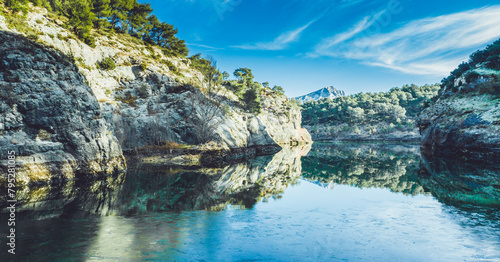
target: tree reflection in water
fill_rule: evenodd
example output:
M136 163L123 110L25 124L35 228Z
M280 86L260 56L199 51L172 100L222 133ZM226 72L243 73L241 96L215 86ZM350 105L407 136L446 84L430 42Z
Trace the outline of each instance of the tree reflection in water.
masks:
M376 143L315 143L307 156L302 158L303 164L303 176L306 180L319 182L325 184L336 184L349 185L364 188L387 188L394 192L401 192L405 194L414 195L422 194L427 192L418 182L417 176L419 165L419 149L418 145L392 145Z

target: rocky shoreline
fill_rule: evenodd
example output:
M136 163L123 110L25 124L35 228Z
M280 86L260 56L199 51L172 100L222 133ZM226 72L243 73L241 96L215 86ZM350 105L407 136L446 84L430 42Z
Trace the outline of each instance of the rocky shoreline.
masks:
M278 145L266 145L264 146L256 146L241 148L222 148L202 146L195 146L187 148L176 148L176 149L161 147L152 147L142 148L135 150L123 151L129 165L140 163L145 163L158 166L179 167L191 168L214 167L219 167L243 162L258 156L272 155L281 151L282 147Z

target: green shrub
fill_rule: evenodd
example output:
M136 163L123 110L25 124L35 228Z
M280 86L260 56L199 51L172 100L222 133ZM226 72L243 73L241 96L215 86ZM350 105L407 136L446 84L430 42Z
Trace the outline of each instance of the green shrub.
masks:
M246 108L252 113L259 114L261 113L261 107L262 109L260 98L258 94L258 89L253 88L248 90L243 94L243 100L246 104Z
M481 76L476 72L472 71L472 72L467 73L465 77L466 82L469 83L470 83L475 80L479 78Z
M145 71L147 68L147 64L144 62L140 64L140 67L141 71Z
M178 69L171 61L167 60L162 60L161 62L166 65L167 65L167 66L171 72L175 73L173 74L177 74L179 73Z
M99 67L98 68L105 70L114 70L116 67L116 65L113 59L109 57L105 57L99 64L98 62Z
M147 97L149 93L148 92L148 86L146 84L142 84L137 90L139 97L144 98L146 98Z

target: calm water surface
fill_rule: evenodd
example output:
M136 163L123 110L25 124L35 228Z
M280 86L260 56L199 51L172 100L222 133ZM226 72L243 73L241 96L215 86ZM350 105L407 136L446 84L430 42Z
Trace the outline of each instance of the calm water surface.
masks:
M335 144L317 143L311 148L285 149L274 156L260 157L249 162L216 169L182 170L156 166L133 166L126 176L110 178L104 181L70 184L49 188L35 188L25 193L23 211L19 215L16 261L305 261L500 261L500 178L499 165L458 163L445 159L429 159L421 156L417 146L406 145L356 144ZM14 256L2 255L2 260Z

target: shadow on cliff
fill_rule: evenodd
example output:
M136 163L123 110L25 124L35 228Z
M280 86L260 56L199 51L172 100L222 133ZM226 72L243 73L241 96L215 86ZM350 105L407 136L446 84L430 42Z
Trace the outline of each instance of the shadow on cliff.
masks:
M0 180L0 184L5 182L7 152L14 151L16 156L17 185L38 184L46 184L57 181L100 176L124 171L125 164L121 149L116 138L107 128L106 123L102 116L98 102L85 78L79 71L74 59L53 48L45 46L20 35L0 30L1 43L0 48L0 87L2 91L0 95L0 119L4 120L0 126L0 171L4 171Z

